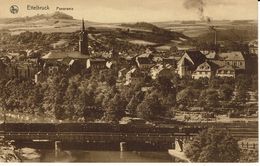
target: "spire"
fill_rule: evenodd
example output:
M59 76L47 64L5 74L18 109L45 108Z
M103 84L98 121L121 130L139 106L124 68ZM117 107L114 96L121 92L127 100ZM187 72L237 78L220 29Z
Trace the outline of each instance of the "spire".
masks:
M85 31L84 20L83 18L82 21L82 31Z

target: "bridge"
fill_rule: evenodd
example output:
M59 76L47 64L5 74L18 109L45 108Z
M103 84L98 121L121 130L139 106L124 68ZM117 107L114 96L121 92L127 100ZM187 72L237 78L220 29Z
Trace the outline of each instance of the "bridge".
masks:
M189 132L180 130L175 132L164 131L162 132L137 132L139 131L133 132L110 132L106 131L92 132L73 132L75 131L66 132L62 131L62 132L57 131L55 132L46 132L40 131L42 132L24 131L23 132L17 131L1 131L0 135L4 140L11 141L9 140L18 141L37 141L39 142L44 141L55 142L55 147L59 150L60 143L63 142L99 143L118 143L122 152L125 148L127 143L131 142L143 144L145 143L152 144L162 144L167 145L169 149L173 149L177 146L182 149L183 145L181 145L187 141L192 140L198 133L202 128L200 130L196 130L192 133L190 129ZM258 138L258 126L252 125L241 125L237 126L226 126L226 129L229 130L232 135L238 139L251 138ZM220 130L224 127L215 128Z
M162 145L160 144L166 145L168 149L174 149L176 143L178 144L183 141L191 140L197 133L188 133L190 134L182 133L118 133L96 132L62 132L58 133L50 132L2 132L0 134L4 140L13 140L18 142L21 141L26 141L41 142L43 141L54 142L56 151L57 150L58 152L61 148L61 142L70 142L93 143L118 143L121 151L125 151L128 143L134 143L145 144Z

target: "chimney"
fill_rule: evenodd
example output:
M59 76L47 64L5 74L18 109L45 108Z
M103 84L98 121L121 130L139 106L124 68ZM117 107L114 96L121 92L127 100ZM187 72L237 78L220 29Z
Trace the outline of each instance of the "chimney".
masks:
M214 31L214 44L217 45L217 32L215 28Z
M213 31L214 33L214 45L217 45L217 31L215 27L216 26L209 26L209 29Z

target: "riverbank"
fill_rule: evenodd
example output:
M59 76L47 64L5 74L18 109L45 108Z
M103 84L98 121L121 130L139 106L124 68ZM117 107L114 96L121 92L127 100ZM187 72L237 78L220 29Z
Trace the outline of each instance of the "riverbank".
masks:
M18 156L15 150L15 147L9 143L5 142L1 142L0 149L0 162L21 162L21 160Z
M189 162L190 163L191 162L186 156L184 153L185 152L181 152L177 150L173 149L169 149L168 152L171 156L175 157L185 162Z

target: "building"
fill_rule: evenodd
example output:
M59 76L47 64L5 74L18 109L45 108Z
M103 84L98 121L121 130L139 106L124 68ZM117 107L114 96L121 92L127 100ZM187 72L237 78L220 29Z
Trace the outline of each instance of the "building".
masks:
M137 65L140 70L145 70L150 69L153 65L154 67L153 56L151 52L147 53L145 53L140 55L136 57L136 61Z
M88 69L95 70L99 70L108 69L112 68L112 63L103 58L91 58L87 60L86 64L86 68Z
M35 74L35 79L34 77L35 83L44 82L42 81L46 80L46 75L42 72L44 71L39 71L39 72Z
M59 63L63 65L67 66L68 69L72 69L70 68L76 69L73 71L79 71L81 70L77 69L74 68L79 68L74 66L76 64L80 66L80 69L85 69L86 67L86 62L88 58L89 60L88 41L88 35L84 25L84 20L82 20L82 26L81 31L79 37L79 51L62 52L60 51L52 51L46 54L42 57L40 58L49 66L53 66Z
M198 66L196 70L192 73L192 78L195 79L205 78L209 78L209 79L214 76L218 67L217 65L211 62L210 62L207 61L203 63Z
M126 73L127 73L127 69L125 68L123 68L119 70L118 73L118 78L120 79L124 77L125 77Z
M218 77L231 77L235 78L236 74L236 71L234 67L230 65L225 65L227 66L222 67L218 69L217 68L216 75Z
M171 79L173 75L174 69L171 65L167 64L166 65L160 64L158 64L154 66L150 69L150 75L152 79L156 79L160 77L163 77Z
M193 72L194 71L195 71L198 66L204 62L205 62L206 58L204 54L203 54L199 51L186 51L182 57L180 59L177 64L176 74L177 73L178 73L180 77L189 76L191 76Z
M177 57L171 56L169 57L164 57L162 61L164 65L165 63L165 65L168 64L170 65L174 68L178 67L177 66L178 59L179 61L181 57Z
M219 58L221 58L225 63L225 65L229 65L232 66L237 69L241 70L245 70L246 68L245 60L244 55L240 52L236 51L235 53L235 51L233 52L219 53Z
M143 82L145 78L145 75L140 69L136 68L132 68L131 70L126 73L126 83L123 85L135 84L141 82Z
M248 45L249 47L249 53L252 55L258 55L258 40L253 40L255 41L251 41Z
M34 79L35 75L37 72L37 66L33 65L35 64L27 63L14 63L16 64L11 64L6 67L6 73L8 78L26 79Z

